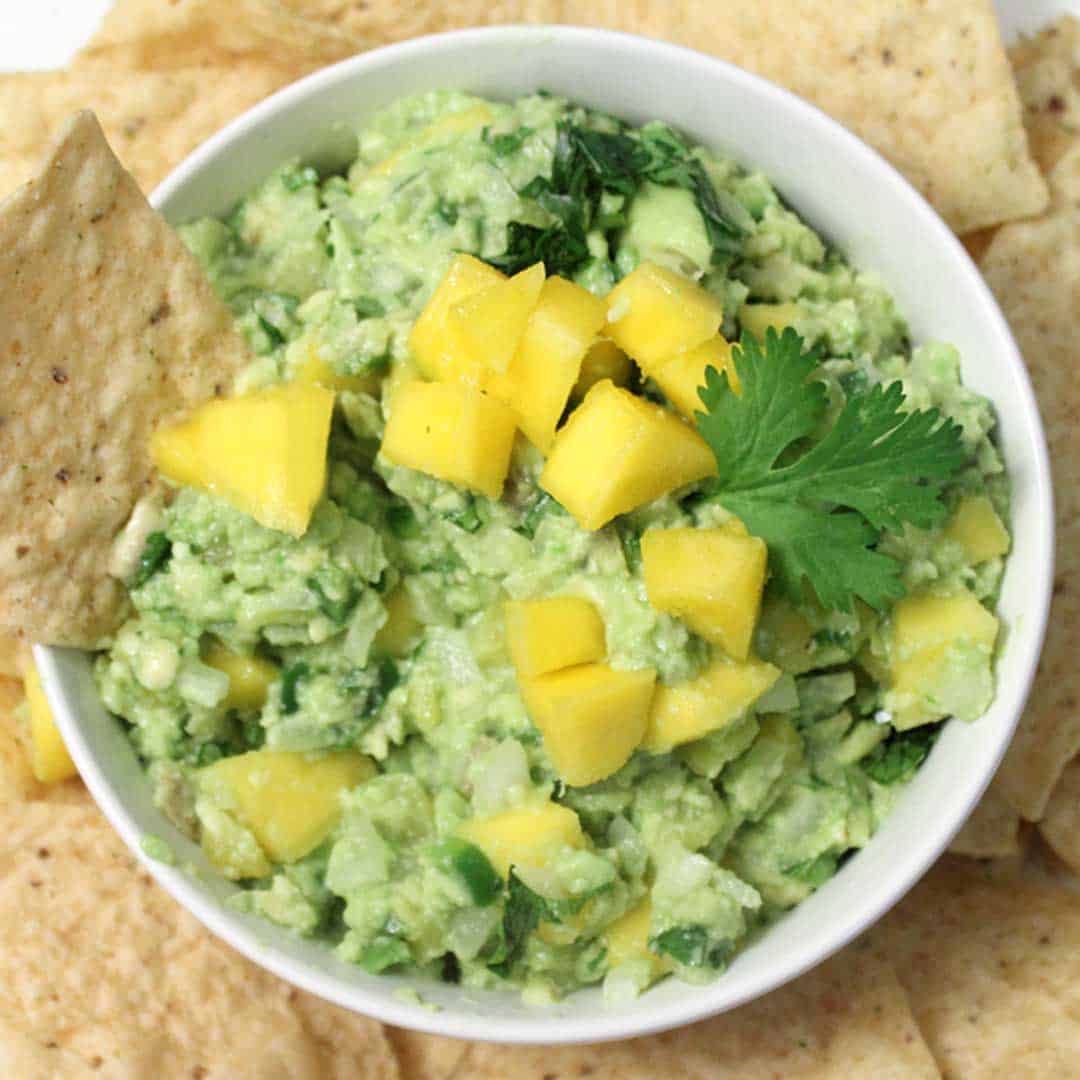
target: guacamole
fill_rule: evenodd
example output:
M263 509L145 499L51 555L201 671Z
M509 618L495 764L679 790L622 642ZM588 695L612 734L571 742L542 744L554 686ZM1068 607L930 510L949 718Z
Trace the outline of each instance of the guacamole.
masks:
M543 93L508 104L442 91L400 101L359 130L357 157L345 173L325 176L301 162L285 163L222 220L196 220L180 230L257 354L239 389L248 392L315 377L336 391L325 489L302 536L271 529L207 490L182 485L141 517L145 545L129 581L134 613L95 663L104 703L125 724L164 811L238 884L232 903L309 937L369 971L420 971L473 988L517 987L538 1002L602 981L610 999L623 1001L669 973L693 983L715 978L749 937L813 892L873 836L951 716L974 721L993 699L994 606L1007 550L1008 488L989 403L960 383L958 353L948 344L911 345L902 315L873 273L852 267L751 168L692 146L661 123L638 129ZM898 380L910 409L935 409L958 425L964 460L941 494L950 513L936 526L886 528L875 548L900 564L904 601L823 606L811 590L785 591L772 559L748 655L771 673L766 687L698 738L643 743L602 780L573 785L556 766L507 638L508 602L581 597L602 619L606 671L653 672L657 694L698 684L725 656L698 624L650 601L642 564L657 530L732 530L733 520L707 479L688 483L589 529L540 484L545 454L518 434L500 499L394 462L379 449L399 395L419 378L409 335L455 259L465 252L510 275L535 263L603 298L645 263L688 278L720 305L724 340L766 340L769 327L792 327L813 355L832 419L855 393ZM660 384L604 342L602 376L675 414ZM287 820L265 820L268 797ZM571 420L588 386L570 395Z

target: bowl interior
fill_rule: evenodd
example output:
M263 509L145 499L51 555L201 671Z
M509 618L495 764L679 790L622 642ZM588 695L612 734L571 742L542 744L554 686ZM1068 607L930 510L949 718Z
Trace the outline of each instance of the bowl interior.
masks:
M335 1002L398 1025L467 1038L548 1043L603 1040L663 1029L736 1006L789 980L853 938L899 898L938 855L971 810L1000 760L1026 695L1040 648L1048 601L1052 559L1052 509L1045 447L1030 385L1001 315L963 249L921 198L879 157L819 112L770 84L694 52L625 35L579 29L519 27L442 35L380 50L319 73L258 106L202 147L159 188L152 200L173 223L224 211L282 160L297 156L326 165L347 161L355 127L400 96L447 86L505 99L543 88L636 122L665 119L695 140L765 172L797 211L860 267L874 269L889 286L917 341L933 338L954 342L964 357L964 381L996 402L1000 420L999 436L1013 478L1013 547L999 607L1009 630L998 664L998 695L990 712L975 724L949 724L932 755L878 835L827 884L743 953L717 982L698 988L667 980L632 1004L610 1009L594 989L542 1010L523 1006L517 993L472 993L435 982L396 976L373 977L335 960L328 950L221 906L233 887L213 872L197 847L175 830L153 806L147 781L120 726L106 714L97 696L87 655L70 650L38 648L37 657L60 727L85 780L112 822L138 853L141 835L166 837L178 855L177 867L146 862L161 883L216 933L274 972ZM402 991L419 991L426 1006Z

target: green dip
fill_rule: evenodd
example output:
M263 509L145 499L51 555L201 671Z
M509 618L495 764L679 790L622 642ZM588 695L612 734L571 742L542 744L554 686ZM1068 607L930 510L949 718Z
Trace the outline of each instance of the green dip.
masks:
M694 485L588 532L536 485L541 456L519 437L504 498L497 502L377 458L388 392L409 365L408 332L457 251L499 261L508 246L508 223L549 227L553 218L521 189L551 172L559 121L590 130L629 131L615 120L540 93L511 104L487 103L491 122L430 130L442 118L483 104L458 92L437 92L397 102L359 132L358 156L346 174L322 178L299 162L282 166L222 220L197 220L181 230L257 354L241 389L290 380L316 348L338 376L370 376L370 393L341 391L331 434L327 491L302 539L270 530L212 496L185 487L164 510L131 593L135 613L97 660L96 675L106 706L125 722L164 811L195 839L226 828L239 848L258 843L199 780L207 765L256 748L317 752L356 749L374 759L378 772L346 793L337 826L312 852L257 879L239 879L234 904L313 938L365 968L421 971L471 987L517 986L537 1002L601 981L614 1001L638 993L663 969L692 982L715 978L744 941L823 884L874 832L926 756L945 715L976 719L993 697L992 656L954 649L949 693L936 722L895 731L882 678L890 663L889 618L859 604L848 614L793 603L767 586L754 650L785 673L752 709L714 734L665 754L636 753L618 773L588 788L568 788L556 775L519 694L500 616L505 599L568 594L590 597L604 618L611 666L655 669L665 685L688 681L708 664L713 647L646 600L638 542L646 526L715 525L727 515ZM625 196L607 194L569 277L602 295L646 257L693 276L723 301L725 337L737 340L746 304L785 304L797 332L824 351L820 374L835 401L866 381L901 380L911 407L936 407L961 425L969 464L944 494L949 505L983 494L1007 522L1008 490L988 402L960 384L958 353L943 343L912 348L902 317L876 277L853 268L782 201L765 176L701 149L682 151L701 164L719 205L741 232L729 251L720 251L688 187L643 181ZM464 820L499 813L541 796L577 812L588 842L556 856L542 882L491 882L490 863L453 835ZM975 561L947 531L907 528L879 545L902 563L908 591L965 589L992 610L1002 573L1002 556ZM262 708L226 708L229 677L204 661L211 638L238 654L259 654L281 669ZM649 947L660 961L611 956L606 929L649 897ZM376 640L390 594L406 592L422 627L399 656ZM654 123L642 132L681 143Z

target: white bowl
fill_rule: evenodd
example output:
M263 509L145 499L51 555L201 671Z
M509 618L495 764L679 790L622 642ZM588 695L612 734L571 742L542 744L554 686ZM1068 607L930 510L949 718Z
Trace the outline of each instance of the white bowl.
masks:
M85 653L38 647L36 658L62 734L89 789L110 820L155 878L210 929L250 958L307 991L389 1023L450 1036L504 1042L572 1043L636 1036L697 1020L749 1001L798 975L856 937L901 897L933 862L972 810L1002 756L1024 703L1040 650L1052 578L1052 498L1044 438L1027 374L999 309L961 245L919 195L880 157L818 110L757 77L700 54L636 37L587 29L514 27L439 35L371 52L317 73L254 108L201 147L155 191L152 202L174 223L225 211L283 159L294 156L341 162L350 147L344 132L399 97L447 86L507 99L542 88L639 123L662 118L703 144L763 170L802 216L862 267L876 270L891 290L917 342L933 338L954 342L962 352L964 381L994 401L1000 420L999 436L1013 483L1013 546L999 606L1008 628L997 669L998 692L990 712L974 724L951 722L901 801L869 846L851 858L834 878L737 957L727 972L709 985L692 987L667 979L632 1004L608 1008L597 989L582 991L551 1007L526 1007L515 992L481 993L410 976L373 976L337 960L327 948L228 909L222 901L236 888L212 871L197 846L175 829L153 805L150 786L121 727L102 708ZM163 836L199 876L146 859L139 846L145 834Z

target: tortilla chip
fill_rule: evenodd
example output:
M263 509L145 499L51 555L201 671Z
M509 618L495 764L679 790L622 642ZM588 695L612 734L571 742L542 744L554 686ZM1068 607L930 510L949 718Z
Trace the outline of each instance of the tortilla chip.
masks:
M117 156L146 192L153 188L194 149L233 118L302 73L278 67L248 63L221 69L187 69L165 72L119 72L110 68L83 67L74 71L0 74L0 115L6 119L0 130L0 198L19 184L30 177L59 125L73 112L86 107L95 111Z
M947 856L871 934L893 959L921 1029L946 1077L1063 1077L1076 1075L1076 1048L1080 1043L1080 898L1075 891L1045 882L1018 878L999 883L988 877L980 863Z
M93 114L84 111L69 122L43 173L0 206L0 398L0 498L7 509L0 530L0 627L24 639L89 647L112 629L125 610L125 590L106 571L111 543L154 476L146 445L153 429L180 411L227 389L247 358L231 316L182 242L147 202L112 153Z
M1049 800L1043 820L1039 824L1039 832L1059 858L1063 861L1076 873L1080 873L1080 759L1074 759L1064 770Z
M1055 210L1080 209L1080 138L1078 138L1070 149L1061 157L1048 176L1051 193L1051 208Z
M109 1077L203 1077L207 1078L266 1077L396 1080L400 1074L392 1051L378 1023L316 1000L259 969L211 937L142 871L95 807L34 804L0 812L0 1010L0 1020L32 1043L51 1045Z
M953 853L977 858L1021 856L1023 850L1021 842L1020 816L1007 800L994 787L990 787L948 849Z
M764 1080L833 1077L872 1077L879 1080L941 1076L914 1021L905 994L889 962L878 952L859 942L800 979L744 1007L696 1025L637 1040L593 1046L543 1047L508 1047L473 1043L458 1074L471 1080L539 1080L588 1076L593 1080L652 1080L676 1075L695 1080Z
M1050 172L1061 158L1080 138L1080 20L1066 14L1033 38L1023 39L1009 50L1023 109L1031 151L1044 173Z
M274 0L229 0L227 17L219 0L116 0L96 35L77 58L77 65L88 62L153 71L199 66L229 65L245 61L272 63L298 71L309 71L355 54L363 47L363 40L336 27L296 16Z
M459 1040L437 1036L387 1026L385 1031L395 1051L403 1076L409 1080L449 1080L463 1074L458 1073L471 1044Z
M25 647L14 636L0 634L0 678L8 677L13 678L19 677L23 667Z
M323 19L377 43L473 25L515 22L564 23L611 27L674 41L721 57L778 82L820 106L882 152L918 187L956 231L963 232L1040 212L1047 203L1046 185L1027 149L1019 100L992 5L986 0L876 0L853 5L824 0L800 0L796 3L747 4L741 0L670 0L666 3L632 4L608 0L451 0L443 4L400 5L389 0L284 0L295 12Z
M1027 709L997 777L996 788L1025 819L1038 821L1064 765L1080 751L1080 668L1075 661L1080 645L1080 425L1077 421L1080 402L1075 366L1077 315L1080 310L1080 210L1065 210L1038 221L1008 224L1000 229L979 264L1008 319L1031 372L1047 434L1056 495L1057 553L1054 592L1045 647Z

